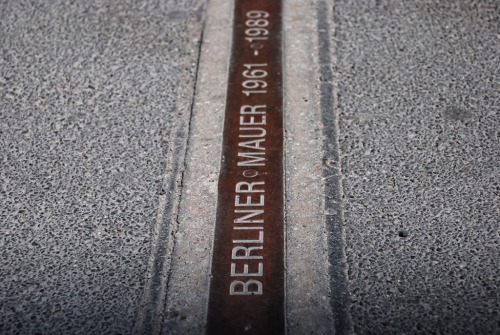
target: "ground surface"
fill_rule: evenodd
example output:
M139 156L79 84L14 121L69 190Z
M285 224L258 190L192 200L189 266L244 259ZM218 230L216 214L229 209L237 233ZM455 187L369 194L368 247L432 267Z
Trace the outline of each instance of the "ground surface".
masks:
M4 1L0 6L0 146L2 154L0 208L0 334L69 333L170 333L177 329L198 333L203 329L204 297L208 281L222 122L228 37L231 7L200 1L58 1L43 3ZM499 179L500 175L499 4L495 1L314 1L287 1L285 15L286 163L287 192L288 328L291 333L332 333L381 334L495 334L500 332Z
M356 333L403 333L492 334L499 331L499 247L499 160L500 154L499 135L500 115L498 57L500 53L498 3L494 1L423 2L355 1L336 1L334 6L336 27L334 38L337 58L338 99L343 181L346 247L352 319Z
M186 132L177 124L188 121L189 109L179 110L184 101L191 101L201 28L198 4L157 1L113 1L43 2L11 1L1 3L0 35L2 48L0 63L2 179L0 244L2 249L0 297L0 333L128 333L133 328L144 287L147 269L152 247L152 233L158 210L159 195L170 190L162 190L167 152L171 151L177 131Z

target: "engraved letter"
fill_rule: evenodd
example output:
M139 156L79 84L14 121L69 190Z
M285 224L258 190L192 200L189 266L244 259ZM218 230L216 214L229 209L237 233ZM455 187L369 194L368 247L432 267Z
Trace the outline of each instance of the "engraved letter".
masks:
M260 281L254 280L248 280L247 282L239 281L235 281L231 282L230 287L230 295L262 295L263 293L262 283ZM251 285L256 289L252 291L251 290L250 291Z

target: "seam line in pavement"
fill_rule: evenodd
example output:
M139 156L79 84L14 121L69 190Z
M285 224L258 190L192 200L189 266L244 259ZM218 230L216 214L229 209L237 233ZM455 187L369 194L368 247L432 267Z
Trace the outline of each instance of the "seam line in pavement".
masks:
M176 239L174 238L179 226L179 217L180 207L183 195L182 191L184 182L184 177L187 166L187 162L186 158L187 152L191 139L191 133L193 118L193 114L197 90L199 72L200 68L201 52L202 47L206 21L205 16L201 20L203 19L197 52L196 69L194 79L191 103L189 111L189 118L187 127L187 131L184 150L183 149L182 164L183 168L180 172L180 178L179 180L180 184L177 191L179 195L176 204L176 209L174 214L175 218L175 222L170 236L172 243L171 251L169 255L173 255L176 248ZM161 310L159 326L156 332L159 333L165 317L166 301L168 298L167 294L169 287L172 270L171 266L168 267L165 282L165 287L163 295Z
M336 85L333 81L332 67L333 63L332 53L337 51L332 49L329 19L330 11L325 0L318 2L317 12L318 34L319 45L318 50L320 79L322 82L320 88L320 105L324 139L323 146L324 153L323 160L323 175L325 182L325 218L328 231L329 256L330 260L331 303L334 320L335 334L351 334L352 325L349 308L348 283L346 269L345 243L343 228L342 193L342 182L341 159L339 144L338 109L338 93L336 89Z
M201 31L198 42L195 72L192 80L185 85L191 97L187 106L176 106L176 110L181 111L185 108L189 110L188 116L183 119L179 116L177 128L171 135L168 143L172 143L172 147L167 154L164 175L158 205L158 212L154 227L153 244L147 270L145 286L133 330L133 334L158 334L161 330L169 281L171 273L171 260L176 244L174 236L178 228L178 221L179 209L182 199L182 192L184 175L186 168L186 155L190 136L199 67L201 50L205 25L205 20L203 16L201 26ZM170 213L170 217L165 217L165 213ZM180 89L178 95L185 90ZM171 177L167 178L170 173Z
M171 270L166 295L165 309L161 332L165 334L205 334L209 284L211 275L210 268L217 202L217 184L222 146L221 140L226 91L222 84L227 78L228 64L231 42L231 34L232 2L221 0L210 0L207 5L207 11L205 16L203 36L197 76L188 146L185 159L185 166L178 217L178 228L175 234L175 246L171 258Z

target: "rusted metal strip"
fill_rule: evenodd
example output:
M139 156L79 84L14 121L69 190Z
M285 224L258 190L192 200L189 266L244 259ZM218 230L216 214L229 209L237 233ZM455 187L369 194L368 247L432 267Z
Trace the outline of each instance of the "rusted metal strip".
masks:
M281 35L282 25L282 0L236 0L235 6L232 54L229 73L219 191L208 315L207 334L270 334L277 335L285 333L284 307L284 245L283 142L282 43Z

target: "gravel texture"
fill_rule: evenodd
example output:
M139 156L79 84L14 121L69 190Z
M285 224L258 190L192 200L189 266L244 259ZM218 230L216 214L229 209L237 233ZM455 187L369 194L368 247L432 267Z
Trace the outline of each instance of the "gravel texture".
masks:
M500 333L499 181L500 167L499 54L499 3L495 1L339 1L334 2L336 73L342 163L346 246L351 313L355 334L374 334L433 333L440 334L496 334Z
M168 140L177 122L189 115L190 110L177 110L179 100L192 100L191 96L183 95L183 84L192 83L196 67L199 36L201 32L200 14L192 1L180 4L169 1L56 1L47 2L5 1L0 5L0 117L2 164L1 170L0 219L1 280L0 291L0 334L24 333L129 333L132 329L143 291L152 244L152 234L165 171L165 158L171 150Z

